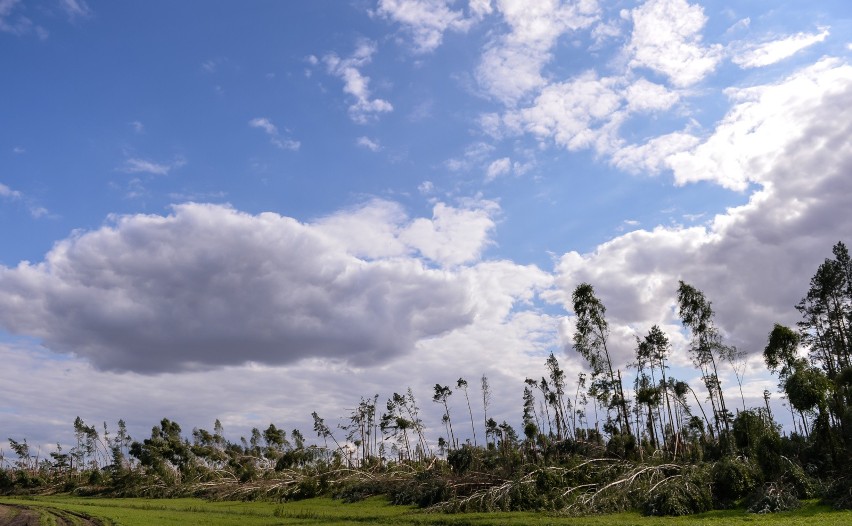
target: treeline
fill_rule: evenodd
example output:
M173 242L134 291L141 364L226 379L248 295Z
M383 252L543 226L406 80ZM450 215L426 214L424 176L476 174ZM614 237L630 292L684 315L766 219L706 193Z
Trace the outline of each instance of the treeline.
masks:
M432 401L441 408L441 437L429 436L412 389L394 394L381 405L378 395L361 399L342 424L331 427L315 411L312 415L318 443L309 445L300 430L286 431L272 424L237 442L228 441L218 420L211 431L196 428L187 437L177 423L164 418L145 440L132 440L122 420L113 434L77 419L74 423L75 444L66 453L59 444L45 459L32 452L26 440L9 439L13 456L0 455L0 493L65 492L122 496L166 496L193 495L224 499L270 498L283 500L328 495L352 501L381 493L396 503L435 507L444 510L556 510L577 514L636 509L655 515L681 515L740 505L758 513L795 508L801 499L819 497L839 507L852 507L852 345L852 266L846 246L839 242L813 275L805 296L795 307L802 317L796 328L774 325L762 355L788 402L793 429L784 435L771 409L768 390L760 407L747 408L742 389L745 353L724 342L711 303L701 291L681 280L676 291L679 318L691 337L688 352L703 382L699 390L670 374L671 343L658 325L636 339L630 386L611 357L606 309L590 284L580 284L571 296L577 324L572 343L589 367L570 382L553 353L545 360L542 378L526 378L523 387L520 435L511 424L489 417L493 393L484 375L473 390L463 377L448 385L435 384ZM719 372L725 366L734 372L742 404L726 399ZM452 414L450 402L453 394L464 396L462 416ZM474 419L473 405L481 405L483 420Z

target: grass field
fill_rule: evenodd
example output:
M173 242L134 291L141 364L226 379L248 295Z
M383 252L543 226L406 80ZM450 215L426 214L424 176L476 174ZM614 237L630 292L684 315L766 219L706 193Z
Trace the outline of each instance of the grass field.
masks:
M644 517L636 513L627 513L581 517L562 517L552 514L527 512L446 514L426 512L415 508L389 505L384 499L376 498L353 504L322 498L280 504L268 502L210 502L197 499L131 499L83 498L64 496L27 498L0 497L0 504L31 507L37 510L61 510L100 519L106 524L125 526L146 526L315 525L354 525L377 524L471 526L504 525L648 526L711 525L716 526L738 524L760 525L839 526L852 524L852 511L837 512L810 502L798 511L771 515L756 515L738 511L719 511L679 518Z

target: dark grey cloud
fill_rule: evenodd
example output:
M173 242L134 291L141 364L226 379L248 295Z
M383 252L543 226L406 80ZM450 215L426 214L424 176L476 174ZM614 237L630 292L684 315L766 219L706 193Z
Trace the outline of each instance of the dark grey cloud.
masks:
M184 204L168 216L140 215L121 217L96 231L78 234L57 244L41 263L0 269L0 326L12 333L38 337L48 349L82 356L100 369L148 372L187 370L245 363L285 364L311 357L341 359L356 364L372 364L412 350L418 339L432 337L470 323L473 316L467 297L468 286L461 276L427 267L414 257L397 257L366 261L351 255L341 243L317 227L271 213L251 215L218 205Z

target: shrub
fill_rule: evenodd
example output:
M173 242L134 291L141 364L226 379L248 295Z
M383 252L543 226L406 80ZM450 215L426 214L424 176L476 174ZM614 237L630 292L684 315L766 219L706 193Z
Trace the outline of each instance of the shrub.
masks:
M693 467L679 475L673 476L653 488L642 506L642 510L645 515L662 516L681 516L704 512L712 509L713 498L710 489L710 475L704 467Z
M446 481L430 471L423 471L418 473L412 478L391 486L387 492L392 504L403 505L413 504L425 508L446 501L453 495Z
M740 457L733 458L727 457L714 463L711 471L713 495L718 506L724 508L732 506L735 502L751 493L761 483L759 470L755 464L747 459Z
M795 488L788 484L777 482L770 482L761 487L751 499L751 503L748 507L748 511L752 513L772 513L792 510L800 507L800 502L796 494Z
M464 444L460 449L456 449L449 452L447 456L447 462L454 472L458 474L463 474L468 470L473 462L474 456L473 448Z
M831 503L835 509L852 509L852 476L846 475L848 476L841 477L834 481L827 493L827 501Z

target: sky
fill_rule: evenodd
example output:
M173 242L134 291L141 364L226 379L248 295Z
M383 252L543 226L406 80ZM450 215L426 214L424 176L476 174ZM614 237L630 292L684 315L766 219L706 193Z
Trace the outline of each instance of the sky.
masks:
M628 380L635 341L657 323L672 340L674 374L703 392L686 350L690 339L677 318L676 291L679 279L698 287L712 303L725 341L747 353L743 390L746 406L762 405L765 388L781 410L775 379L766 374L760 355L774 322L793 325L810 278L837 241L852 243L852 11L847 2L462 0L119 2L88 0L0 0L0 432L0 448L8 437L43 446L71 442L74 417L112 428L120 417L139 440L164 416L180 423L186 433L220 420L232 440L271 423L311 435L313 410L334 427L364 398L413 389L433 441L442 433L441 408L431 402L433 387L468 380L476 420L482 417L480 378L486 375L494 393L489 415L520 427L524 377L541 378L551 351L566 370L571 390L585 365L572 347L571 291L589 281L606 307L614 360ZM721 374L728 400L741 398L732 368ZM457 389L450 407L462 420L465 400Z

